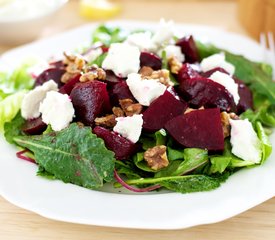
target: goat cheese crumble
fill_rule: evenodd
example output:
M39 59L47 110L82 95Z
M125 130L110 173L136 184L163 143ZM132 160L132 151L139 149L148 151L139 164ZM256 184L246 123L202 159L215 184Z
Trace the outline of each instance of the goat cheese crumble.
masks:
M42 121L47 124L50 124L53 130L55 131L59 131L65 128L69 125L70 122L72 122L74 114L74 110L73 105L67 94L62 94L58 92L54 91L48 91L45 98L43 101L40 105L39 110L41 112L42 116Z
M129 45L128 43L113 43L110 47L107 55L102 64L102 67L105 69L112 70L117 76L122 77L127 77L128 74L133 73L137 73L140 67L140 51L138 47Z
M52 91L58 91L58 85L52 80L45 82L42 86L38 86L32 90L30 91L24 96L21 107L21 114L24 119L31 119L36 118L40 116L39 108L40 104L46 96L47 92Z
M164 93L166 89L166 86L160 83L160 82L155 79L148 79L144 80L142 79L140 74L132 73L133 74L129 74L127 79L126 82L131 92L135 98L141 105L145 106L149 106L151 103L153 101Z
M208 57L203 59L200 64L202 72L206 72L215 68L221 67L222 68L227 71L230 75L233 75L235 71L235 66L225 60L225 55L222 51L222 53L214 54Z
M253 162L254 163L260 163L261 159L262 152L261 147L261 143L257 136L257 135L253 128L251 123L246 119L244 120L230 120L231 130L231 136L230 140L232 147L232 153L238 157L244 160Z
M117 123L116 124L113 129L113 130L129 140L134 143L135 143L138 141L141 134L143 122L142 114L138 114L140 115L136 115L125 117L120 117L116 118Z

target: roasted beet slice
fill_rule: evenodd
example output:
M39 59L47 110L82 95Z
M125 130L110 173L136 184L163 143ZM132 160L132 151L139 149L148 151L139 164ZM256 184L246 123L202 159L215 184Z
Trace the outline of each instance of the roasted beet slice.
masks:
M208 71L201 73L201 76L205 78L209 78L211 75L217 71L224 73L229 75L229 73L224 69L220 67L219 67L212 69Z
M106 88L106 83L101 82L96 80L83 83L77 83L71 92L70 96L75 110L75 114L77 119L85 124L85 125L92 126L95 118L100 115L102 115L108 111L110 111L110 106L109 97Z
M174 139L180 144L185 147L194 148L198 148L207 149L211 151L222 151L224 148L224 139L222 126L220 114L220 110L217 108L213 109L197 110L186 114L178 116L166 123L165 128Z
M23 132L29 135L37 135L41 134L46 130L47 126L47 124L45 124L42 120L40 116L39 118L31 119L28 120L23 124L22 129Z
M186 79L195 78L199 78L200 76L200 74L193 68L191 64L187 63L186 63L182 65L182 67L179 72L177 76L177 81L180 83L186 80Z
M240 98L239 102L237 106L237 114L240 114L248 109L252 109L253 107L253 98L251 90L240 80L235 77L234 78L235 81L238 85L238 91Z
M182 52L185 56L186 62L190 63L199 62L200 58L199 53L192 35L190 35L182 38L177 41L176 45L181 47L181 50Z
M186 103L175 98L170 92L166 91L165 92L165 93L152 102L148 108L147 108L143 114L143 128L144 130L153 132L158 130L164 127L165 123L172 119L173 118L181 114L183 114L187 107L187 103Z
M181 96L188 102L191 107L197 108L201 107L210 108L214 108L218 107L223 111L232 112L236 112L236 106L232 95L226 90L224 86L209 79L205 78L195 78L191 79L188 79L181 83L178 90L182 94Z
M68 94L69 96L71 92L74 87L79 81L81 75L79 74L75 76L71 79L64 85L59 89L59 92L63 94Z
M119 100L122 99L133 99L131 100L135 101L135 99L130 90L126 82L127 81L122 81L113 85L109 90L109 94L112 105L114 106L119 104Z
M93 133L97 135L99 137L103 139L107 148L115 153L115 157L120 160L126 159L133 155L133 154L137 152L138 148L138 145L133 143L129 140L112 131L111 131L99 126L98 126L93 129Z
M61 83L61 78L62 76L65 72L65 70L61 68L50 68L44 71L37 77L35 82L35 86L43 85L46 82L50 80L51 80L55 81L58 85L58 87L60 87L64 84Z
M140 57L140 67L141 67L145 66L150 67L155 70L158 70L162 68L162 62L161 58L154 54L149 52L141 52Z

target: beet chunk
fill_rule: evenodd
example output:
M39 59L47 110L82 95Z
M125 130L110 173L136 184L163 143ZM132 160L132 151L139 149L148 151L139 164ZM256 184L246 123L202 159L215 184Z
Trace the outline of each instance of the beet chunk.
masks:
M177 46L181 47L181 50L182 52L185 56L186 62L191 63L197 62L200 60L199 53L192 35L188 36L186 36L178 40L176 44Z
M226 90L224 86L209 79L203 78L194 78L192 79L188 79L180 84L179 88L179 92L181 93L183 98L187 101L191 107L197 108L201 107L210 108L214 108L218 107L223 111L232 112L236 112L236 106L232 95Z
M76 84L76 85L71 92L70 96L75 110L75 114L77 119L85 124L85 125L92 126L95 118L98 116L103 114L110 110L110 106L109 97L106 88L106 83L94 80L89 82L81 83Z
M44 71L37 77L35 82L35 86L43 85L46 82L50 80L51 80L55 81L58 85L58 87L60 87L64 84L61 82L61 78L62 76L65 72L65 70L61 68L50 68Z
M115 153L115 157L120 160L126 159L138 151L138 145L133 143L129 140L121 136L115 132L109 130L99 126L98 126L93 129L93 133L97 135L97 137L99 137L103 139L107 148Z
M141 52L140 57L140 67L141 67L145 66L150 67L154 70L158 70L162 68L162 62L161 58L154 54L149 52Z
M238 91L240 98L239 102L237 106L237 114L240 114L248 109L252 109L253 107L253 98L251 90L240 80L234 77L235 82L238 84Z
M165 92L165 93L152 102L148 108L147 108L143 114L143 121L144 119L143 128L144 130L153 132L158 130L164 127L165 123L172 119L173 118L181 114L185 111L187 107L187 103L184 102L176 99L170 92L166 91Z
M194 78L199 78L200 76L200 74L191 66L192 65L188 63L184 63L177 76L177 80L180 84L187 79Z
M185 147L194 148L199 148L206 149L212 151L222 151L224 148L224 139L221 120L220 114L220 110L217 108L211 109L198 110L182 115L176 117L166 123L165 128L174 139L180 144Z
M47 126L47 124L45 124L42 120L40 116L39 118L31 119L28 120L23 124L22 129L23 132L29 135L37 135L41 134L46 130Z
M109 95L113 106L118 105L120 99L132 99L134 102L135 100L135 99L130 90L126 82L127 81L122 81L113 85L109 90Z
M71 92L74 87L79 81L81 75L79 74L75 76L71 79L64 85L60 88L59 92L63 94L68 94L69 96Z

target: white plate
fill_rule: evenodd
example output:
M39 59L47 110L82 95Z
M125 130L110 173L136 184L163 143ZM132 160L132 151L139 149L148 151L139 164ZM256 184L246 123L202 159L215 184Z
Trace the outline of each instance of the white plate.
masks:
M16 148L8 144L0 136L0 147L1 151L0 164L0 194L9 201L20 207L30 210L48 218L70 222L105 226L150 229L173 229L184 228L197 225L218 222L238 214L271 198L275 195L275 151L263 166L240 171L232 176L219 188L213 191L188 194L171 193L167 192L144 194L131 194L125 191L120 193L109 186L105 187L103 191L93 191L70 184L65 184L60 181L51 181L36 176L36 165L20 160L15 157ZM19 62L27 56L33 54L37 54L44 58L48 58L53 54L60 54L65 50L73 49L85 42L89 41L94 25L88 25L50 38L26 45L8 52L1 57L1 64L13 65ZM191 33L197 38L214 43L218 46L243 55L253 60L262 60L260 46L255 42L243 36L226 32L221 29L195 25L178 25L176 29L183 34ZM120 21L111 23L128 29L143 28L154 29L155 24L146 22L138 22ZM275 147L275 137L274 133L271 140Z

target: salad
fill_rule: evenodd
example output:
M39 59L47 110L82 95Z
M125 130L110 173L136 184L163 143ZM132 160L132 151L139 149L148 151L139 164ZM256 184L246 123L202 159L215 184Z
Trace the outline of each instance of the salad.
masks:
M275 125L275 84L272 80L272 68L268 64L253 62L243 57L201 42L191 36L176 36L173 22L161 20L158 28L153 32L140 29L131 32L102 25L93 31L90 44L71 53L65 52L63 58L41 64L27 61L12 72L0 71L0 129L8 142L20 148L16 155L21 159L33 162L38 165L38 176L50 179L57 179L91 189L99 189L106 183L112 183L115 188L123 187L135 192L145 192L164 189L182 193L213 190L218 187L231 175L243 168L256 167L264 163L271 153L272 147L268 139Z

